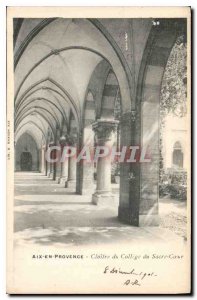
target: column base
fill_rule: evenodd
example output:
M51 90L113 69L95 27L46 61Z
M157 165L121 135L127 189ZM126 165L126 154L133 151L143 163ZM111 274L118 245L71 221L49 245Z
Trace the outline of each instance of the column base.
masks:
M65 188L76 188L76 180L67 180L65 183Z
M59 177L58 180L58 184L63 184L64 186L67 180L66 176L65 178L63 177Z
M60 177L61 179L60 174L56 174L56 179L58 184L59 182Z
M138 212L134 211L135 210L131 211L131 208L124 206L126 207L119 206L118 213L119 220L123 223L129 224L133 226L142 227L154 226L158 226L159 224L159 217L157 214L143 215L139 215L138 217Z
M115 198L113 194L111 192L107 192L97 191L92 195L92 202L94 205L98 205L107 204L110 202L114 202L114 198Z
M95 189L84 189L79 192L77 193L80 195L92 195L94 193Z
M96 187L93 181L88 180L84 180L82 185L80 187L80 183L77 187L77 193L80 195L91 195L95 193L95 189Z

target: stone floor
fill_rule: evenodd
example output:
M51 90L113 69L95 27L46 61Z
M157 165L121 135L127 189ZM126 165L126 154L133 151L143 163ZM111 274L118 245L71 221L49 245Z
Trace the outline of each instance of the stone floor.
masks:
M76 195L72 189L66 188L40 173L22 173L19 172L15 174L15 222L14 226L15 236L15 245L31 244L40 245L65 245L69 246L87 244L96 244L100 245L105 244L118 243L122 241L135 243L154 242L152 241L161 242L180 240L185 236L170 227L175 226L171 217L170 221L173 225L169 226L169 215L173 213L176 214L181 218L186 218L186 208L184 203L180 203L167 199L160 200L160 210L161 226L155 227L137 228L120 223L117 216L118 212L118 185L113 184L112 188L115 195L114 203L108 203L104 206L96 206L91 203L91 195L82 196Z

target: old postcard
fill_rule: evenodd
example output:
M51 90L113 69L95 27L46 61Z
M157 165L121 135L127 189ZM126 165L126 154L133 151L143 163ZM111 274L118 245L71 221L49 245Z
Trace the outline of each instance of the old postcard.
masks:
M191 292L191 92L191 12L190 7L7 7L7 294L179 294Z

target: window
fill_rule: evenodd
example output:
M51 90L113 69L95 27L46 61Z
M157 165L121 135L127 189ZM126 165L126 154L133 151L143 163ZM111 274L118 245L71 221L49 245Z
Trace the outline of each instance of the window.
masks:
M177 141L174 145L173 150L173 167L183 168L183 155L181 143Z

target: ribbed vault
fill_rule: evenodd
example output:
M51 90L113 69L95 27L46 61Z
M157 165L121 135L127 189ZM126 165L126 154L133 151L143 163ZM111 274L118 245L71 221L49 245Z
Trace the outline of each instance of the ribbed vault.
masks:
M15 129L18 136L23 130L29 126L35 131L40 131L46 140L48 129L55 135L57 127L62 131L62 124L68 128L71 112L75 120L77 129L81 128L84 115L86 97L89 90L96 96L95 101L96 110L95 112L98 117L101 113L101 105L103 92L107 77L110 69L116 80L116 87L120 86L121 95L125 102L127 109L130 102L130 91L125 72L121 62L119 58L111 44L101 32L90 20L84 19L63 19L59 18L45 24L41 21L32 19L26 20L22 23L16 40L15 49L16 56L20 51L19 41L23 44L27 35L33 37L29 40L18 61L15 70ZM30 33L39 26L42 28L34 36ZM98 81L100 85L99 92L95 90L98 89ZM41 119L45 126L39 124ZM35 119L39 119L38 123Z

